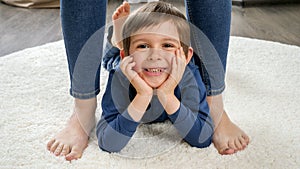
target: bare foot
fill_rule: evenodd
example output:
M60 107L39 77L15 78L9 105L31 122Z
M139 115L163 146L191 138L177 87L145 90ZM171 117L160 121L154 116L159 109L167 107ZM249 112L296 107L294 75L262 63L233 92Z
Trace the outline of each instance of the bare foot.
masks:
M230 121L229 117L227 116L226 112L224 112L221 118L220 122L216 128L213 137L213 141L214 145L218 151L221 155L229 155L245 149L249 143L249 138L240 128Z
M76 160L81 157L85 148L87 147L88 143L89 134L95 124L95 116L96 102L96 98L91 98L93 99L83 100L75 99L75 109L73 114L70 119L65 128L61 131L52 139L47 143L47 149L55 155L58 156L65 156L66 160L70 161L72 160Z
M214 145L220 154L225 155L233 154L237 152L238 151L245 149L246 147L249 143L249 137L237 126L233 123L232 123L227 114L224 110L222 95L217 95L215 96L208 96L207 99L209 106L212 118L214 122L216 128L213 137L213 141Z
M122 5L119 6L113 14L112 16L113 24L113 32L112 41L113 45L119 48L120 49L122 49L122 42L121 44L122 38L122 27L127 18L130 13L130 6L128 2L124 1Z

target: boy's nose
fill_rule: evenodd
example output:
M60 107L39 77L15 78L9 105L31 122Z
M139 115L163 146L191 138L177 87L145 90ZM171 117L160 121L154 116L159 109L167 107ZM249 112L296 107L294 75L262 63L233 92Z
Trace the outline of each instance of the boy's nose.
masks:
M163 56L162 57L162 53L161 50L157 49L150 49L149 54L147 59L150 60L161 60Z

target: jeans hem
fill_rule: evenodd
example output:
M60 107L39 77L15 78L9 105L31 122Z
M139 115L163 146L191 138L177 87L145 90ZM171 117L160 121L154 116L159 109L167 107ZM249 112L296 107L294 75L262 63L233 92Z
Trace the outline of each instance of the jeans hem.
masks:
M207 96L212 96L221 95L219 94L223 93L224 89L225 91L225 86L224 84L221 88L217 89L213 89L207 90Z
M100 89L96 89L95 91L88 93L82 93L74 92L71 88L70 91L70 95L74 97L74 98L81 99L88 99L96 97L100 92Z

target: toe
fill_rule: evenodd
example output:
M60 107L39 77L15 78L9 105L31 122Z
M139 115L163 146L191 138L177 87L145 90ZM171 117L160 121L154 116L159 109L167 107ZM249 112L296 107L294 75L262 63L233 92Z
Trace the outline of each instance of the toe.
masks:
M229 149L228 141L227 140L225 141L223 140L222 142L218 141L216 140L218 139L214 139L214 142L213 142L215 146L219 153L219 154L224 155L224 152L228 149Z
M55 151L59 144L58 140L57 142L56 140L52 145L50 149L50 152L53 153L55 152L53 151Z
M235 145L238 150L242 150L243 148L243 146L239 138L235 139Z
M124 12L123 11L123 6L119 8L118 8L117 12L120 13Z
M47 148L50 152L50 149L55 141L55 139L51 139L47 144Z
M118 13L116 12L114 12L112 16L113 21L117 19L118 19Z
M72 147L72 148L70 153L66 155L66 160L70 161L74 160L78 160L76 159L81 158L83 151L83 149L77 146L76 146Z
M223 150L222 155L230 155L235 153L235 150L231 148L226 148L228 149Z
M124 5L124 11L126 12L130 12L130 6L128 2L125 2Z
M60 155L62 151L64 144L60 143L57 147L54 153L56 156Z
M236 145L235 144L235 140L233 139L231 139L228 144L230 145L228 146L236 151L237 149Z
M64 145L62 150L61 155L66 156L69 152L70 154L70 146L68 145Z
M235 151L235 149L231 147L229 143L230 143L229 140L225 139L227 140L222 140L221 144L220 145L220 149L217 148L220 154L223 155L229 155L234 153Z
M247 146L249 141L250 140L245 139L242 135L240 138L239 136L239 140L241 144L243 147L244 150Z
M250 138L245 134L242 135L242 136L245 141L246 145L248 145L250 141Z

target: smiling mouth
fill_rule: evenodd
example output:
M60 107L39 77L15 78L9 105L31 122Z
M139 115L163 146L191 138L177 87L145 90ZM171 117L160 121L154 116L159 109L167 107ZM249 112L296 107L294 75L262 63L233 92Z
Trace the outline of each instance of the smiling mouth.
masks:
M145 68L144 70L148 72L155 73L160 73L165 71L167 69L163 68Z

